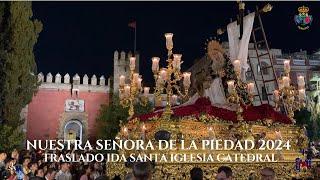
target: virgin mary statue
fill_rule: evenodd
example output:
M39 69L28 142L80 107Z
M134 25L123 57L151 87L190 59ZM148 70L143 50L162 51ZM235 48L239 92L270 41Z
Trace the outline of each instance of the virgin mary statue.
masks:
M201 97L205 97L209 99L212 105L217 107L231 110L235 110L235 105L227 102L227 80L235 80L236 76L233 70L233 67L229 58L228 58L219 42L215 41L210 41L208 44L207 55L203 62L199 61L194 67L195 67L193 74L193 88L195 92L188 101L181 105L182 106L190 105L195 103L195 101ZM246 94L245 90L238 89L238 90L243 98L246 99Z

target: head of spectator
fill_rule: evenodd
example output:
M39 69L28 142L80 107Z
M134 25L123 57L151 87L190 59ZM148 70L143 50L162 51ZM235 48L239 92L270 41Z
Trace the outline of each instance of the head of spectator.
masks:
M32 162L30 163L29 163L28 167L33 175L35 175L36 171L38 170L38 166L37 162Z
M1 151L0 149L0 163L2 163L3 163L4 166L4 163L4 162L7 157L7 155L5 151ZM1 164L0 164L0 165L1 165Z
M218 180L231 180L232 178L232 169L230 167L226 166L222 166L218 168L218 172L216 178Z
M52 168L49 168L46 173L45 176L46 180L54 180L56 175L56 171Z
M201 168L194 167L196 168L191 169L190 174L191 180L202 180L203 178L203 172Z
M272 168L268 167L264 167L266 168L261 169L260 173L261 177L261 180L275 180L275 172Z
M65 172L69 172L70 170L70 164L67 162L62 162L60 165L60 170L65 173Z
M133 167L133 174L135 178L135 180L147 180L151 179L151 175L152 167L150 163L151 162L136 162Z
M44 170L42 168L38 168L40 169L36 170L35 176L38 177L44 178Z

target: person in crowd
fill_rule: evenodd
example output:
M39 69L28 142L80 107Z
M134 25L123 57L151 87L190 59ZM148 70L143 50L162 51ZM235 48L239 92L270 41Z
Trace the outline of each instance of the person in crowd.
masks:
M29 174L30 172L30 170L28 166L31 161L32 160L28 157L25 157L22 162L22 166L24 174Z
M91 176L91 179L95 179L99 177L103 174L103 166L102 168L101 163L97 162L95 162L93 166L93 170L90 176Z
M133 173L128 173L127 175L126 173L125 180L135 180Z
M135 178L135 180L147 180L151 179L151 175L152 167L150 162L136 162L133 167L133 174Z
M317 164L314 170L314 178L316 179L320 179L320 164Z
M58 173L56 175L55 179L58 180L71 180L72 178L72 176L70 172L70 164L66 162L62 162L60 165L60 169Z
M5 151L0 151L0 170L5 167L5 161L7 157L7 155Z
M196 167L192 169L191 168L190 174L191 180L202 180L203 178L203 172L201 168Z
M216 178L218 180L231 180L233 176L232 173L232 169L230 167L226 166L222 166L218 168L218 172Z
M29 163L28 167L30 170L31 171L27 174L29 177L30 178L35 177L36 176L36 172L38 169L38 164L35 160L34 162Z
M45 175L44 179L45 177L45 180L54 180L56 175L56 171L52 168L50 168L46 171Z
M275 172L272 168L268 167L264 167L266 168L261 169L260 173L261 177L261 180L275 180L276 178Z
M91 166L87 165L86 164L83 168L83 173L81 175L80 180L90 180L90 175L92 171L92 170Z

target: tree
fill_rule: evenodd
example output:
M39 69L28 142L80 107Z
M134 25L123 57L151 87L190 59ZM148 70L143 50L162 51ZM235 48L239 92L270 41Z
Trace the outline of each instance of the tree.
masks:
M120 129L120 120L124 123L128 122L127 118L129 117L128 112L128 108L125 108L120 105L118 96L114 94L112 102L108 105L102 105L100 111L97 121L99 126L98 138L101 139L114 139L119 131ZM153 107L152 107L151 103L149 103L145 106L143 106L138 103L134 106L135 111L135 115L138 115L145 114L152 111Z
M36 74L36 66L34 54L33 52L35 43L37 42L38 35L42 29L42 24L37 20L33 19L32 6L31 2L0 2L0 79L0 118L5 121L6 124L12 127L17 127L23 123L20 119L20 112L31 100L38 86Z

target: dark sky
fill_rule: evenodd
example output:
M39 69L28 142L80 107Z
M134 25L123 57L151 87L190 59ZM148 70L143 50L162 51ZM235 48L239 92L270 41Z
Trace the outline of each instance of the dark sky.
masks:
M166 55L164 32L174 32L174 52L183 54L183 68L185 69L191 66L195 58L200 58L205 53L204 46L206 39L216 36L216 29L227 24L231 18L235 19L238 7L236 2L33 2L34 17L40 20L43 24L43 30L40 34L35 50L38 71L55 73L59 72L63 74L68 73L72 75L75 73L92 75L93 74L100 75L104 74L108 77L112 74L113 54L114 50L123 50L128 51L133 49L134 34L132 29L128 28L128 21L137 20L137 49L140 53L140 69L145 79L152 80L151 65L151 56L160 56L163 62ZM262 17L267 36L272 48L280 48L290 52L302 49L312 52L320 47L320 2L270 2L273 6L272 12ZM303 5L310 7L309 14L313 16L313 21L309 30L304 31L298 30L293 20L294 15L298 14L297 8ZM262 6L267 3L257 2L246 2L246 8L253 11L256 5ZM225 34L221 39L228 40Z

